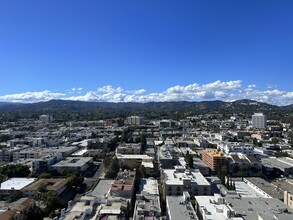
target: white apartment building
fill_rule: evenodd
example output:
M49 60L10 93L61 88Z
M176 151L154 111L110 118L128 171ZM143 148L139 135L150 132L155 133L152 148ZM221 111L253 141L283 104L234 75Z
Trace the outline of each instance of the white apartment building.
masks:
M267 116L262 113L255 113L252 117L252 127L254 128L261 129L265 129L267 126Z
M224 153L227 155L231 153L241 153L247 155L254 155L254 146L252 145L242 143L234 142L223 142L218 144L218 148Z
M134 116L129 116L131 117L127 117L125 123L125 124L130 125L144 125L145 121L144 123L144 117Z
M118 147L116 149L116 154L140 154L141 152L141 143L120 143Z
M150 218L155 220L159 220L161 215L161 210L159 197L158 182L157 180L153 179L142 179L140 183L140 193L136 195L136 199L134 212L133 219L135 220L146 219Z
M180 166L176 166L175 169L168 169L162 170L163 186L164 195L167 196L178 196L183 195L183 192L186 191L190 194L191 198L197 195L211 195L211 185L199 171L192 171Z

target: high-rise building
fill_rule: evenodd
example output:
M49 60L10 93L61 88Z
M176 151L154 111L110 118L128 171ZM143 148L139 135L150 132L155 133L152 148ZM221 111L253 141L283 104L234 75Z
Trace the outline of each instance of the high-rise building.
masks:
M125 123L128 125L144 125L144 119L143 117L135 116L129 116L131 117L127 117Z
M39 121L41 121L43 123L49 123L53 121L53 116L47 115L42 115L40 116L39 117Z
M267 127L267 116L262 113L255 113L252 117L252 126L253 128L264 129Z
M227 159L225 155L221 152L217 150L205 150L203 151L202 152L202 158L203 162L205 162L209 167L213 173L216 173L221 170L221 168L227 164Z

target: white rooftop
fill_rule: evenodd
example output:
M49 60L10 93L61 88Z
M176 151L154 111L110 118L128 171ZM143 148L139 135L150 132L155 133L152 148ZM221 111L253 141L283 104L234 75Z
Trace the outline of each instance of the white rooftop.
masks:
M153 162L151 162L143 161L141 165L143 165L145 167L150 168L154 168Z
M116 154L117 158L120 159L135 159L148 160L152 160L153 158L147 155L133 154L129 155L131 154Z
M166 177L166 181L165 181L167 185L183 185L183 179L190 179L191 181L191 183L195 183L198 185L210 185L210 184L200 172L198 171L189 172L189 170L187 170L184 172L174 172L177 170L173 169L164 169L163 171L167 178Z
M87 152L89 151L86 149L82 149L78 151L77 151L72 154L72 156L82 156Z
M25 187L34 182L36 178L12 178L2 183L1 184L1 190L20 190Z
M139 187L141 192L146 192L153 195L159 195L158 186L158 181L154 179L142 179L140 183L140 187Z
M210 202L216 198L213 196L195 196L195 198L199 206L204 207L205 209L208 213L208 218L209 220L213 220L228 219L223 215L223 211L222 211L225 205L226 204L215 204Z

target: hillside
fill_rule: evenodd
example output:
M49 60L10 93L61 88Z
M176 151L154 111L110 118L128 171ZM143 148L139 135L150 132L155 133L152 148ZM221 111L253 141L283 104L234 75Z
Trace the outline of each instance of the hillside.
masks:
M3 121L9 121L21 118L36 118L41 114L51 114L58 120L93 120L117 117L126 117L132 115L140 115L149 119L162 118L167 118L180 119L198 114L209 113L233 114L235 113L252 114L255 112L263 112L267 114L272 118L279 117L292 112L293 106L285 106L281 107L250 100L240 100L233 102L213 101L191 102L160 102L138 103L120 103L98 102L66 101L64 100L50 100L52 101L27 104L7 103L0 103L0 110L1 114L0 119Z

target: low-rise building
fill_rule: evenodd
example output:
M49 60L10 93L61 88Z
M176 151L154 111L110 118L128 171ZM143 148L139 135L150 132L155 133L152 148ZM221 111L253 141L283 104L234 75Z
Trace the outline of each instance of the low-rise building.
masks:
M176 166L175 169L168 169L162 170L162 174L163 188L164 196L178 196L183 195L184 190L185 191L189 192L190 196L192 197L196 195L210 195L211 193L211 185L199 171L193 171L189 170L184 167Z
M284 196L284 190L283 190L279 187L270 183L263 179L258 177L246 177L245 179L244 177L244 182L258 192L264 195L264 197L272 198L276 198L282 200L283 200Z
M125 170L123 171L119 171L117 177L113 182L111 185L110 195L113 196L117 197L121 197L131 199L134 191L135 175L135 171Z
M11 178L1 183L0 189L0 193L3 195L9 195L13 192L16 191L20 191L27 186L33 183L36 179L37 178Z
M198 218L194 209L190 201L190 197L186 191L182 196L167 196L166 199L167 212L167 216L169 220L189 220L191 219L198 220Z
M293 190L289 191L284 191L284 203L291 208L293 208Z
M224 153L227 155L231 153L241 153L247 155L254 155L254 146L252 145L242 143L234 142L223 142L218 144L218 148Z
M77 172L83 172L87 170L91 165L93 162L93 158L91 157L68 157L63 160L51 166L50 169L52 171L54 170L60 173L64 170L68 171Z
M197 202L197 213L200 219L219 220L219 219L244 220L250 220L254 219L263 220L273 219L280 220L287 220L292 219L292 213L293 209L289 208L279 200L275 198L244 198L237 196L226 197L224 198L217 194L213 196L196 196L195 198Z
M10 220L14 217L16 217L18 219L19 216L20 218L20 213L22 213L28 210L35 208L36 203L35 200L28 198L21 198L15 202L9 203L7 201L3 208L2 206L0 209L0 219L3 220Z
M155 220L160 219L161 213L160 203L159 198L158 184L157 180L153 179L142 179L140 183L140 193L136 195L136 201L134 211L133 219L136 220L151 218Z
M140 154L141 152L141 143L120 143L116 149L116 154Z
M267 173L276 171L276 172L286 176L291 175L293 174L293 160L292 158L284 157L278 157L280 158L273 157L269 157L267 158L262 158L261 161Z
M261 162L257 160L255 156L248 156L244 154L240 153L235 154L235 153L228 155L228 169L231 175L236 176L260 176L262 173L262 164Z
M201 173L202 175L206 176L210 175L210 169L208 165L206 164L200 159L196 157L193 157L193 165L194 169L198 169Z
M66 179L54 179L50 178L52 179L40 179L29 185L25 187L21 190L24 194L26 197L37 199L38 197L40 188L44 188L42 190L55 192L58 196L59 195L66 189Z

